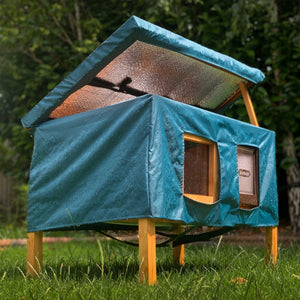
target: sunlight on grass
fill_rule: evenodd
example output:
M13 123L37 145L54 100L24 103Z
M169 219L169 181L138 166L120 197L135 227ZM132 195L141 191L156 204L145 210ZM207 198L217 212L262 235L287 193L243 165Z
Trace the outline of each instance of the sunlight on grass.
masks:
M300 299L300 247L295 245L287 248L281 248L277 267L266 267L264 263L264 248L223 245L221 239L215 244L202 244L186 246L186 264L182 267L174 267L172 259L172 251L170 247L157 249L158 284L151 286L138 283L138 249L112 241L74 242L63 244L44 244L44 269L41 276L36 279L25 276L26 250L25 246L9 247L1 251L0 282L0 299L173 299Z

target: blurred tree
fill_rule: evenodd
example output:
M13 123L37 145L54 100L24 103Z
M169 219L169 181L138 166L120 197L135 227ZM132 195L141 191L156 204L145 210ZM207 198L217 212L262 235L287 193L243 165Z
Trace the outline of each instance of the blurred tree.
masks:
M149 12L142 1L95 1L64 0L56 1L44 0L40 1L34 0L15 0L7 1L0 1L0 102L2 108L0 112L0 169L12 175L18 180L24 181L28 180L31 154L33 143L28 134L22 128L20 120L31 108L53 88L91 52L118 27L134 12L146 17L143 12L151 14L153 10L152 5L157 1L149 0Z
M279 171L284 169L289 187L289 199L292 225L294 230L300 230L300 207L299 162L300 151L299 122L300 115L299 76L300 38L299 34L300 8L300 1L268 0L249 1L245 0L206 1L202 0L149 0L101 1L59 0L54 2L49 0L16 0L0 1L0 102L2 108L0 112L0 167L21 180L27 180L32 146L32 140L20 125L20 118L24 115L61 80L70 72L93 50L129 17L134 14L138 16L222 53L227 54L245 63L263 70L267 77L263 84L250 90L261 126L277 131L278 151L280 159ZM238 100L227 114L248 122L242 101Z
M299 89L300 83L299 71L300 67L300 1L261 0L256 2L238 0L232 7L233 20L231 28L232 39L241 39L241 43L247 50L240 49L240 53L248 53L248 59L254 59L248 64L259 67L266 75L266 79L263 84L253 89L253 99L255 99L256 109L260 123L264 127L274 130L277 134L277 147L279 168L284 169L286 173L290 219L293 231L300 231L300 171L299 167L300 147L300 93Z
M88 54L99 44L97 40L101 27L99 20L91 15L91 11L77 1L60 1L56 3L49 1L12 0L1 3L0 18L0 73L1 79L0 83L1 103L0 142L0 148L1 154L0 167L13 175L16 179L27 180L32 146L32 140L22 128L20 122L20 118L49 91Z

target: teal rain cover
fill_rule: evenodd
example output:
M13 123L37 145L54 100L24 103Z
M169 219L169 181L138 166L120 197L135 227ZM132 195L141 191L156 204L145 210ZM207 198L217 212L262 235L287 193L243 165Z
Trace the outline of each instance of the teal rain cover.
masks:
M213 226L272 226L278 224L278 216L275 159L275 136L274 132L248 124L156 95L150 94L109 106L52 120L33 128L35 143L30 174L30 182L28 206L28 231L51 230L89 224L136 218L160 218L181 221L186 223ZM217 201L212 204L204 204L183 196L184 133L189 133L209 139L217 144L220 169L220 193ZM257 147L259 154L259 206L249 210L239 209L239 184L237 150L238 145Z
M67 228L92 228L96 225L103 226L104 222L146 217L182 221L188 224L216 226L272 226L278 224L278 216L275 163L275 134L267 130L221 116L203 109L219 111L234 101L239 92L239 83L243 82L247 86L261 82L264 78L263 72L243 64L228 56L216 52L134 16L129 19L93 52L72 72L33 108L22 120L23 127L30 128L34 138L34 148L30 174L30 183L28 201L28 231L51 230ZM212 204L204 204L183 196L184 133L189 133L209 139L217 145L220 174L218 200ZM259 206L248 210L239 208L238 146L250 146L258 149L259 169L258 180Z
M262 81L265 77L260 70L250 67L230 57L214 51L134 16L129 19L93 52L72 72L33 108L22 120L24 127L29 128L42 123L50 118L57 118L99 108L138 97L145 94L157 94L180 102L194 105L216 111L220 110L225 103L230 103L239 89L239 83L243 82L248 86Z

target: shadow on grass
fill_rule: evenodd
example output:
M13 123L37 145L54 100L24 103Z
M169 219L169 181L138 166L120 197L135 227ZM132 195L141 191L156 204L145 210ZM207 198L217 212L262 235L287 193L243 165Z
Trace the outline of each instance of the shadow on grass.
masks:
M85 278L100 280L104 278L112 279L114 280L122 278L128 280L136 280L139 270L139 266L137 261L123 259L123 261L106 261L102 264L93 260L89 263L80 263L66 264L63 260L52 265L48 263L45 264L41 278L46 278L52 280L74 280L79 281L87 279ZM209 262L201 265L188 263L181 267L175 265L170 261L166 261L157 264L157 276L165 272L176 274L176 273L181 274L197 272L203 273L204 275L210 272L220 271L224 268L218 263ZM0 268L0 274L5 274L5 278L15 278L19 276L26 278L26 273L25 266L15 268L10 268L9 270Z
M196 270L199 272L203 273L207 273L222 270L223 266L220 264L216 262L207 262L204 264L199 264L185 263L184 266L177 266L172 263L162 263L157 265L157 271L160 272L168 271L169 272L178 272L182 274L189 272L193 272Z

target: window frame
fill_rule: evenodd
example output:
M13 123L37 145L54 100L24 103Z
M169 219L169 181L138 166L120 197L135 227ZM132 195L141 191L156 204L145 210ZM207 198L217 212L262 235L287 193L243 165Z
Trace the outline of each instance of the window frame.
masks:
M218 169L219 164L218 163L218 157L217 144L211 140L192 134L188 133L184 133L184 141L195 142L193 143L203 144L208 146L208 195L194 194L184 193L184 164L183 167L183 182L182 187L183 195L191 199L201 203L210 204L214 203L217 199L218 193L218 182L219 178Z
M239 157L239 149L243 151L247 151L252 150L253 152L253 193L252 195L246 194L241 193L239 185L239 207L243 209L251 209L259 206L259 149L255 147L251 146L243 145L238 145L237 148L237 157ZM240 179L239 171L240 172L239 166L238 168L238 175Z

